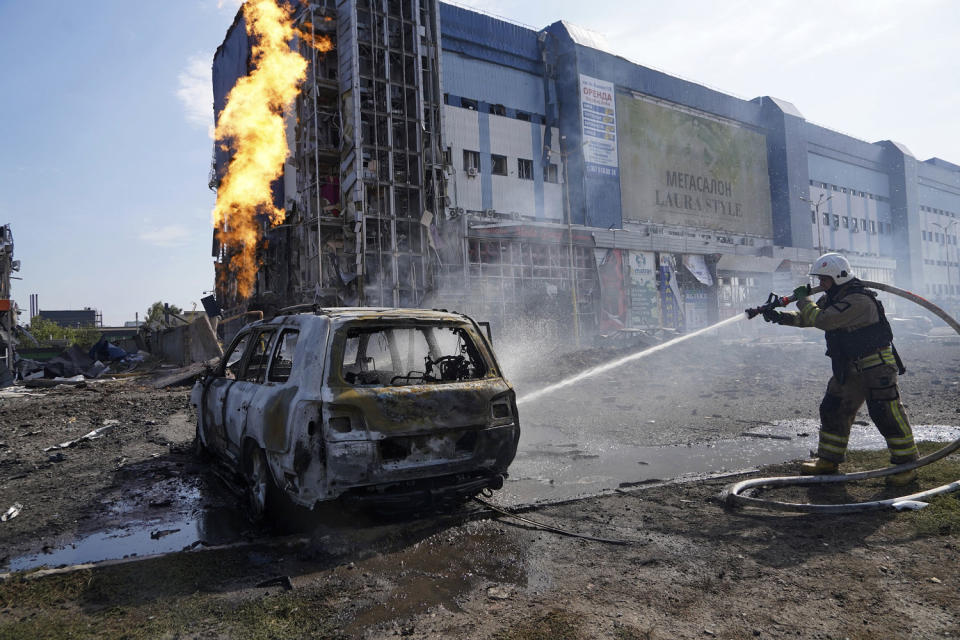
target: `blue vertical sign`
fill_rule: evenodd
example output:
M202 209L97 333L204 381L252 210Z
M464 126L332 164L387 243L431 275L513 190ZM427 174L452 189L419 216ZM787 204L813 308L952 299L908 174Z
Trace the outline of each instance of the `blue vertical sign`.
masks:
M604 176L619 177L614 84L581 74L579 75L582 121L583 148L586 171Z

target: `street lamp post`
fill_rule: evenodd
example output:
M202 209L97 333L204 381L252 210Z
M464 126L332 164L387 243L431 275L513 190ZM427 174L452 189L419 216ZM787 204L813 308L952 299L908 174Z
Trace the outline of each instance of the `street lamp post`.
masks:
M941 244L944 249L946 260L946 269L948 284L948 295L953 295L953 290L951 274L950 253L949 249L947 247L948 233L960 220L954 220L945 225L934 222L930 224L939 228L942 234L942 240Z
M808 198L800 195L800 200L813 204L815 215L815 223L817 227L818 237L818 251L822 256L823 252L822 237L821 232L820 207L830 200L831 200L833 196L825 197L823 193L821 193L817 201L815 202Z

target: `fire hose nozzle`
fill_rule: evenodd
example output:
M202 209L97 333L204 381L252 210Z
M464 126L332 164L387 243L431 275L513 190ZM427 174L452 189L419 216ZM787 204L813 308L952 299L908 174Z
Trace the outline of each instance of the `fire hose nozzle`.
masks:
M754 308L745 309L749 320L767 311L780 307L785 307L792 302L795 302L797 298L793 295L780 297L775 293L770 293L765 304ZM819 286L811 289L808 286L808 295L821 292L825 289Z

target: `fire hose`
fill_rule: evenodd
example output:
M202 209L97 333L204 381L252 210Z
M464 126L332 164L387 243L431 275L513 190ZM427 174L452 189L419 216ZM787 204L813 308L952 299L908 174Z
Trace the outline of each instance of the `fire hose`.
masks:
M900 497L882 500L832 505L823 504L791 503L742 495L746 491L762 487L768 488L791 485L817 485L841 483L896 474L928 465L947 456L960 448L960 437L939 450L917 460L895 466L854 473L810 476L768 477L745 480L728 485L722 490L720 497L726 504L757 507L781 511L837 514L886 509L906 505L915 505L919 502L938 495L960 490L960 480L955 481L932 489ZM919 296L908 291L882 283L863 281L864 286L893 294L914 302L943 320L960 335L960 323L934 304ZM793 298L780 298L772 293L766 304L746 311L750 318L769 309L787 305Z

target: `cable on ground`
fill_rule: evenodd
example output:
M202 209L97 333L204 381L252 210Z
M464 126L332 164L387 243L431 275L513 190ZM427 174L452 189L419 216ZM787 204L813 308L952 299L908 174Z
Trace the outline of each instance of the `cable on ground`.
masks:
M479 504L502 516L515 519L526 524L541 530L552 532L560 535L603 543L607 544L622 545L642 544L643 542L618 539L611 539L587 535L569 531L556 527L535 521L520 515L508 511L502 508L475 497L472 499Z

